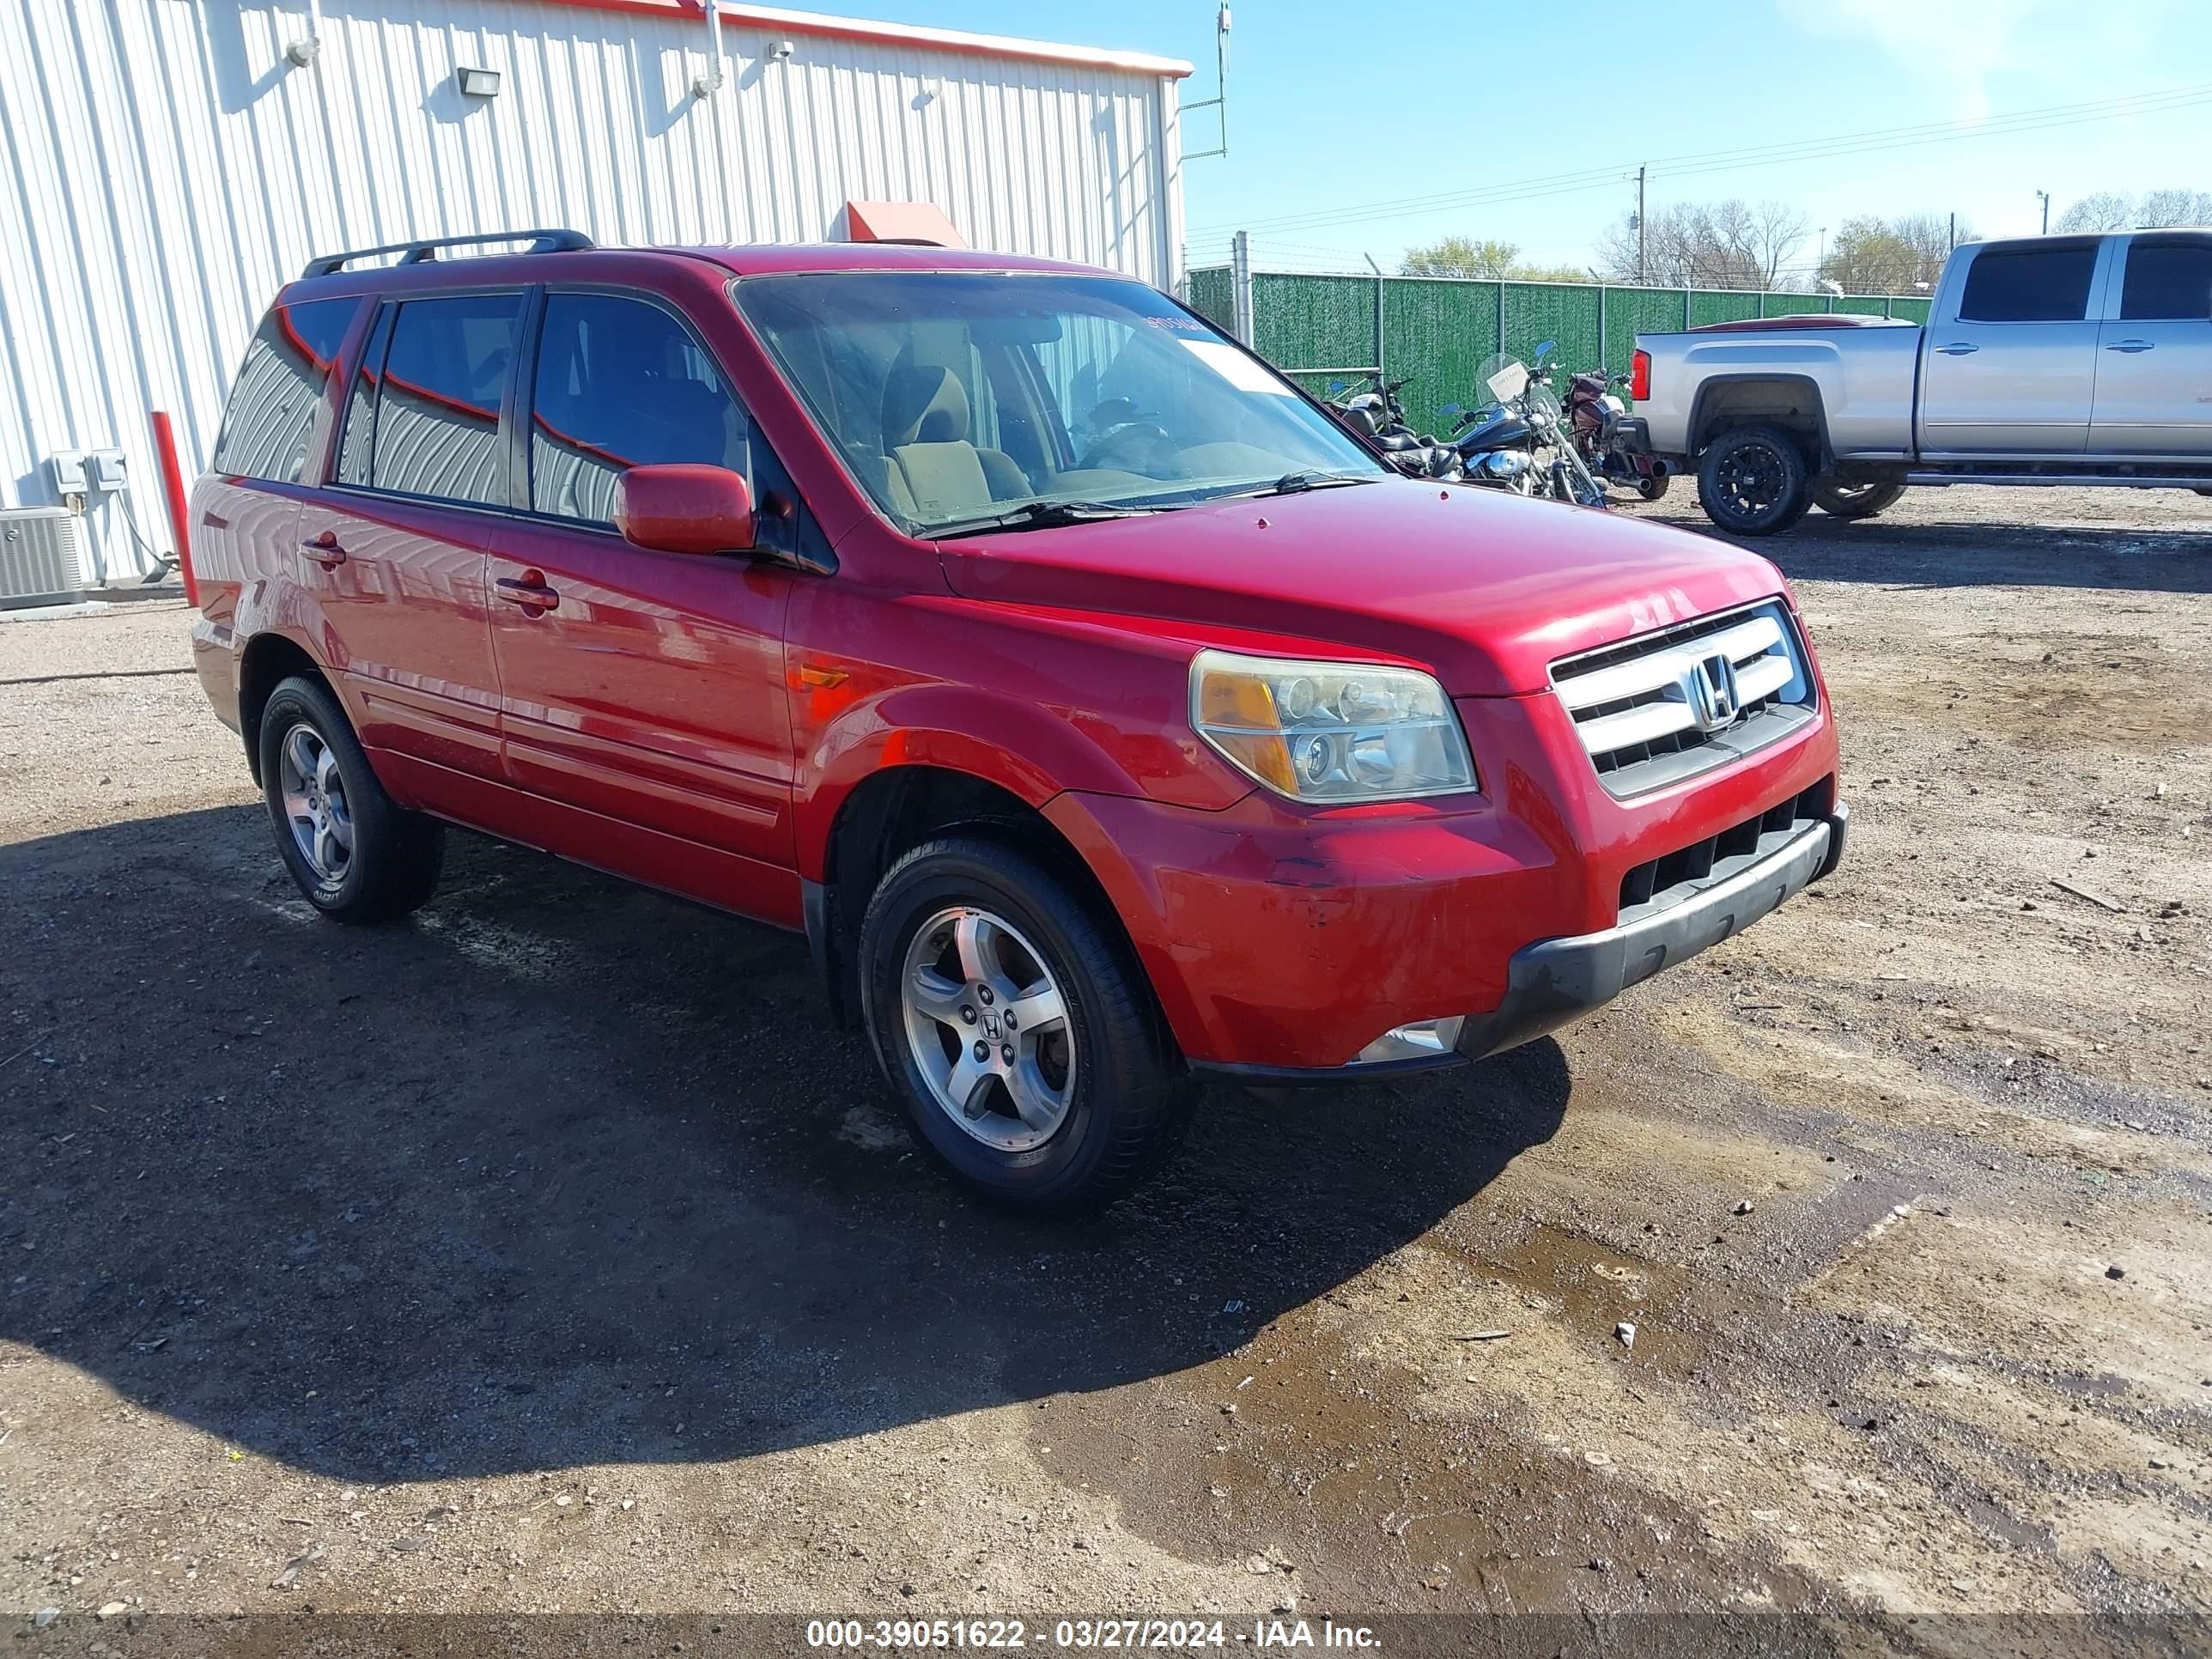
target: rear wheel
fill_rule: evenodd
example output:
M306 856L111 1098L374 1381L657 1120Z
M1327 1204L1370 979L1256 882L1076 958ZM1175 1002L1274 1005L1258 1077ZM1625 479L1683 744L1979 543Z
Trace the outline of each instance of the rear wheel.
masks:
M442 866L443 828L434 820L400 809L383 790L339 706L325 688L305 678L283 680L264 706L258 732L263 790L280 855L304 896L322 913L343 922L368 922L391 919L415 910L434 892Z
M1722 530L1745 536L1768 536L1790 528L1808 510L1811 501L1805 455L1795 434L1774 425L1759 424L1732 428L1713 441L1703 457L1698 473L1701 501L1710 519Z
M1023 851L980 838L947 837L919 846L887 872L869 906L860 945L865 1018L885 1075L900 1096L916 1141L973 1193L1003 1206L1042 1217L1080 1214L1113 1201L1158 1166L1186 1128L1195 1091L1129 953L1065 881Z
M1845 482L1826 474L1810 487L1813 502L1831 516L1849 520L1860 520L1874 517L1894 503L1903 495L1905 484L1880 481Z

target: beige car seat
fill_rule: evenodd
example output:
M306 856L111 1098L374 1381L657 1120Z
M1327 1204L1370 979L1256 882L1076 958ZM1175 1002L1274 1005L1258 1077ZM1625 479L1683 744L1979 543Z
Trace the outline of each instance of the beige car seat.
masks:
M969 441L969 406L963 386L951 368L908 363L894 367L886 379L883 401L883 444L894 500L902 492L914 504L915 515L924 520L944 519L988 511L995 501L1027 500L1036 494L1018 464L1001 450L978 447Z

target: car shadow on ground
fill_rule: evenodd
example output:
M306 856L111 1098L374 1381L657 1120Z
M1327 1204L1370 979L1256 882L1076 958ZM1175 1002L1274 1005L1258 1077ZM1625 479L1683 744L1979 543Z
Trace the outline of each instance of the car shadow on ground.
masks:
M0 849L0 1332L222 1441L337 1480L382 1481L623 1462L712 1460L819 1442L978 1407L1095 1390L1206 1363L1425 1231L1559 1126L1570 1086L1561 1051L1547 1041L1429 1085L1258 1099L1231 1088L1208 1091L1189 1143L1163 1177L1100 1220L1057 1229L977 1209L909 1149L862 1042L830 1029L800 942L533 854L457 834L440 898L407 926L346 930L312 916L283 878L258 809L237 807L125 823Z

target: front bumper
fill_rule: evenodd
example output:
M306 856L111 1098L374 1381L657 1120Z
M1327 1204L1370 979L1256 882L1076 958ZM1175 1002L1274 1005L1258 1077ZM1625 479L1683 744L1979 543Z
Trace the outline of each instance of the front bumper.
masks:
M1294 1067L1196 1063L1198 1071L1249 1083L1292 1086L1365 1082L1454 1068L1545 1036L1607 1003L1627 988L1744 930L1836 867L1843 854L1849 819L1848 805L1838 801L1827 818L1800 825L1736 871L1619 926L1576 936L1540 940L1522 947L1510 957L1506 993L1495 1009L1467 1018L1453 1051L1388 1062L1329 1067Z

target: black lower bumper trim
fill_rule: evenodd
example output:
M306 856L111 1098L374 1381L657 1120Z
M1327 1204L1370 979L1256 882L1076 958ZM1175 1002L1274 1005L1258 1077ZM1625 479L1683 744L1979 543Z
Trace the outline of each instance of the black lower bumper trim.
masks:
M1468 1063L1470 1057L1455 1050L1389 1060L1332 1067L1303 1067L1216 1061L1190 1061L1191 1070L1206 1077L1258 1086L1276 1087L1333 1086L1385 1081L1455 1069Z
M1589 934L1543 940L1523 947L1510 959L1508 992L1494 1011L1468 1017L1455 1052L1366 1065L1312 1068L1194 1061L1192 1069L1209 1076L1263 1086L1323 1086L1380 1081L1449 1069L1531 1042L1607 1003L1624 990L1739 933L1835 868L1842 854L1850 813L1839 802L1827 818L1804 824L1769 855L1664 909L1620 926Z
M1508 993L1495 1011L1468 1018L1458 1047L1468 1059L1479 1059L1544 1036L1612 1000L1622 991L1744 930L1834 866L1830 850L1841 848L1843 811L1827 819L1807 824L1771 854L1671 907L1622 926L1585 935L1540 941L1517 951L1510 961Z

